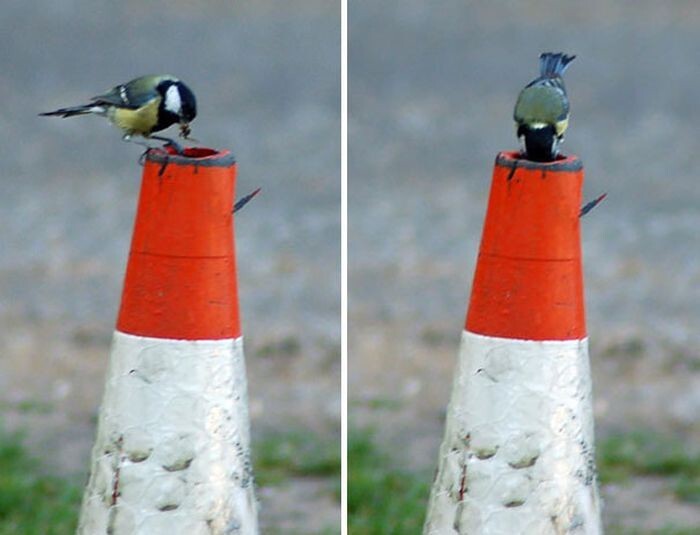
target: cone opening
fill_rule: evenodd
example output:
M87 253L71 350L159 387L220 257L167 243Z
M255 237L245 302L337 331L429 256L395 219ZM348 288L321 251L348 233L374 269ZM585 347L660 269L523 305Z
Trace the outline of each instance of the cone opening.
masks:
M511 168L521 168L551 170L574 171L582 169L583 165L576 155L572 155L566 156L560 155L554 161L548 162L538 162L526 159L517 151L503 151L498 154L496 161L498 165Z
M166 162L184 165L227 167L235 164L235 157L227 150L220 150L204 147L188 147L184 148L182 153L178 154L173 147L169 146L160 149L151 149L148 153L147 160L162 163Z
M220 153L214 149L203 147L186 147L180 155L189 158L206 158L214 156ZM168 146L166 149L170 155L174 155L178 154L172 146Z

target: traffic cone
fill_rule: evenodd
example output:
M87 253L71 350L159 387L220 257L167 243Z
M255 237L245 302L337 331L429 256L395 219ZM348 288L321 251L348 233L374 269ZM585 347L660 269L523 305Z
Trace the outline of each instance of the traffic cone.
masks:
M257 515L251 462L246 377L238 304L232 209L235 183L235 161L231 153L190 147L183 156L152 150L145 157L141 190L119 314L113 339L106 385L92 457L91 472L83 500L78 533L126 535L257 533Z
M500 153L496 159L487 213L446 423L446 429L424 529L424 534L533 534L597 534L601 532L595 463L591 382L584 310L579 218L583 177L583 165L575 156L545 164L522 160L517 153Z

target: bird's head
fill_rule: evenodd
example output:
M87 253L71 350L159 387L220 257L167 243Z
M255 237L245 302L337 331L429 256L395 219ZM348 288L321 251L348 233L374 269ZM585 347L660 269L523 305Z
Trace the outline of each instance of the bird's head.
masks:
M157 90L162 94L163 102L163 108L165 112L171 114L176 118L174 122L178 122L181 126L181 132L186 137L189 133L189 123L195 118L197 113L196 106L196 99L189 87L182 82L177 80L167 80L160 83Z

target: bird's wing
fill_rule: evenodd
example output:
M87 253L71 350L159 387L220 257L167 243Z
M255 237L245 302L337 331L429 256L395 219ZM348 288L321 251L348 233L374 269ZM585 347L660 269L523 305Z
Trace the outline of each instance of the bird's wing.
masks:
M159 95L155 87L161 82L168 79L175 80L173 77L166 75L150 75L140 77L123 84L116 86L106 93L93 97L92 101L97 104L106 104L124 108L137 109L147 104Z
M550 83L554 80L547 80L546 82L531 84L524 88L518 97L514 112L514 120L520 124L543 123L552 125L565 119L569 113L569 102L565 91L562 85L555 83Z
M120 108L137 109L144 105L157 96L156 92L143 92L137 95L130 91L126 83L113 88L109 92L96 96L91 99L95 104L103 104L115 106Z

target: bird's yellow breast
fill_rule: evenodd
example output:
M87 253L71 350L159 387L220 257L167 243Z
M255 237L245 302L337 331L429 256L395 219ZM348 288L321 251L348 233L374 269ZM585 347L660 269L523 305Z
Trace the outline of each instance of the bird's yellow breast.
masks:
M161 99L162 98L158 97L150 101L142 107L135 109L121 108L113 107L108 112L108 118L112 122L126 133L131 135L136 134L146 136L151 133L158 121L158 111Z

